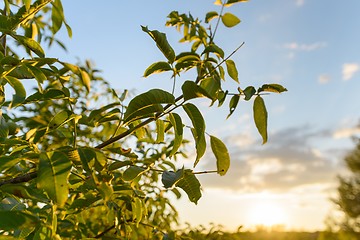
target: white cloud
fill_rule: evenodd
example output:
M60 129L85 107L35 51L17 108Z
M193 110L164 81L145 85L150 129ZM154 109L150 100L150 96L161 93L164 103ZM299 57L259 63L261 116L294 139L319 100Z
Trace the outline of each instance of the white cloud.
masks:
M304 5L305 1L306 0L296 0L296 6L299 6L300 7Z
M334 132L333 137L336 139L344 138L348 138L357 134L360 134L360 126L356 126L358 127L348 128L344 128L338 129L338 130Z
M330 80L330 76L326 74L321 74L318 78L318 82L321 84L325 84L329 82Z
M345 63L344 65L343 63L342 74L343 80L350 80L354 75L354 74L360 70L360 65L356 63Z
M325 42L317 42L309 44L300 44L296 42L291 42L293 43L286 43L284 46L284 48L292 50L305 51L312 51L317 50L321 48L323 48L327 46L327 43Z

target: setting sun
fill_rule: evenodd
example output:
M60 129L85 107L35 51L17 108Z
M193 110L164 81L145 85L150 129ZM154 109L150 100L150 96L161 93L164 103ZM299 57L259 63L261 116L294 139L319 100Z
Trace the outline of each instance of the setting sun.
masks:
M263 225L267 226L280 225L278 224L285 225L286 223L286 218L287 220L286 214L282 207L274 203L260 203L253 207L255 208L250 212L250 220L253 225Z

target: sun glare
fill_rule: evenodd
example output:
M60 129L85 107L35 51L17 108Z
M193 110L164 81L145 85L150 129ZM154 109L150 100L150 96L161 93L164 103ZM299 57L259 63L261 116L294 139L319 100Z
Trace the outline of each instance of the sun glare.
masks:
M255 208L250 212L251 223L254 225L264 225L270 227L270 226L279 225L285 225L286 223L286 214L283 208L280 206L274 203L264 203L260 204L260 203L253 207Z

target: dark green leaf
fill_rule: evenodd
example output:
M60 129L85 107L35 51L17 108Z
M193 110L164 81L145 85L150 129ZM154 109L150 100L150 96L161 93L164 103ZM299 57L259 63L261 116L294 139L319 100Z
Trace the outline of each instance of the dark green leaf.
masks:
M39 221L38 217L26 212L20 211L6 211L0 210L0 229L7 231L15 230L18 229L22 229L31 227L35 227Z
M67 179L70 173L71 166L71 162L65 154L61 152L49 152L45 153L40 153L40 160L37 181L37 187L44 190L53 201L61 208L65 203L67 201L69 192Z
M14 107L19 105L24 102L24 101L26 98L26 92L24 87L22 83L16 78L9 76L4 76L3 78L10 84L15 91L15 93L12 100L11 107Z
M131 181L143 173L147 171L148 170L137 166L130 166L129 168L124 171L123 176L123 180L126 181Z
M240 97L239 95L235 95L230 99L229 108L230 112L227 117L228 118L232 115L236 108L238 104Z
M226 64L228 73L230 77L238 83L239 83L238 76L238 72L234 61L230 59L228 59L227 61L226 59Z
M211 95L210 95L201 87L194 82L192 81L185 81L182 86L182 90L184 99L186 101L194 98L203 97L205 96L210 98L211 100Z
M240 23L240 19L236 16L230 13L225 13L221 18L222 21L225 26L230 28L235 26Z
M161 179L163 184L165 188L171 188L182 178L184 174L184 170L182 169L180 169L175 172L171 171L164 171L162 174L162 179Z
M183 105L183 107L185 111L189 117L193 125L192 133L195 141L197 154L196 161L195 159L195 166L203 155L204 155L206 147L205 134L205 122L203 117L201 113L196 106L190 103L188 103Z
M40 84L42 84L47 78L44 73L40 70L40 68L32 66L33 65L25 65L29 71Z
M254 119L256 126L263 140L263 144L265 144L267 141L268 136L267 135L267 112L264 101L260 96L257 96L254 101L253 109Z
M175 99L173 95L163 90L159 89L153 89L137 96L131 100L126 111L124 115L124 122L128 123L137 119L140 119L159 112L163 112L163 108L161 104L175 104Z
M225 144L219 139L213 136L210 136L210 138L211 148L216 158L217 162L217 168L218 174L220 174L222 176L226 174L229 168L230 164L230 157L227 149Z
M219 58L224 58L224 52L221 48L214 44L210 44L212 45L207 46L202 53L202 55L208 53L212 53L216 54Z
M288 90L281 85L279 84L264 84L263 86L258 89L258 91L259 93L264 91L266 92L270 92L281 93L286 91Z
M247 101L251 99L254 94L256 93L256 89L252 86L248 86L248 88L247 86L243 92L245 96L245 100Z
M65 110L57 113L50 121L48 125L48 129L51 130L53 130L59 127L68 121L71 113L69 111L65 111Z
M184 173L183 178L180 179L176 184L177 187L179 187L185 191L190 201L195 203L196 205L201 196L202 196L201 191L201 187L200 183L196 177L192 172L191 170L185 170Z
M159 62L154 63L147 68L144 73L144 77L147 77L152 74L157 73L168 71L172 70L172 69L169 63L161 61Z
M169 155L169 156L173 156L177 151L181 145L182 144L183 136L183 126L181 118L178 114L174 113L169 113L169 119L171 123L174 128L174 135L175 135L173 147Z
M168 42L165 34L160 32L156 30L150 30L146 27L142 26L142 30L150 35L150 37L154 40L157 45L157 46L168 60L169 60L170 63L173 63L175 60L175 53L173 49Z
M206 15L205 19L205 23L209 23L212 19L216 18L220 15L215 11L210 11L212 12L208 12Z
M218 91L221 90L221 84L219 79L215 77L207 77L209 78L204 78L200 83L200 87L204 89L206 94L205 95L211 99L213 100L216 99Z

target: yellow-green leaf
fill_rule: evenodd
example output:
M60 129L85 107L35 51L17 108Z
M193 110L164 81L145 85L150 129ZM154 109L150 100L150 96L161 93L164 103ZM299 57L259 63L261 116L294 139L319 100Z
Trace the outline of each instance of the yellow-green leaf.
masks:
M267 131L267 119L268 117L267 112L264 101L260 96L257 96L254 101L253 109L254 119L258 131L262 137L263 141L263 145L264 144L266 143L268 138Z
M214 136L210 136L210 140L211 148L216 158L217 162L217 168L218 174L222 176L226 174L229 168L230 164L230 157L227 149L225 144L219 139Z
M85 71L84 70L80 70L81 78L83 84L86 88L88 92L90 91L90 87L91 81L89 74Z
M240 19L236 16L230 13L225 13L221 18L222 21L225 26L230 28L235 26L240 23Z
M11 107L14 107L19 105L24 102L24 101L26 98L26 91L23 85L17 78L9 76L4 76L3 78L10 84L15 91L15 93L13 96L12 102L11 103Z
M169 113L169 119L174 129L174 143L171 151L169 155L169 156L173 156L177 151L181 145L182 144L183 136L183 126L181 118L178 114L174 113Z
M200 183L196 177L192 172L191 170L185 170L184 173L183 177L176 183L176 186L179 187L185 191L188 196L189 200L194 203L197 204L198 201L201 197L202 196L201 191L201 187Z
M230 59L228 59L227 61L226 59L226 64L228 73L230 77L238 83L239 83L238 76L238 72L234 61Z
M156 62L152 64L146 69L144 73L144 77L148 77L150 75L155 73L159 73L172 70L172 69L169 63L161 61L160 62Z
M40 160L38 172L37 183L37 187L44 190L53 201L61 208L65 203L67 201L69 192L67 179L70 173L71 166L71 162L65 154L61 152L54 152L40 153Z

